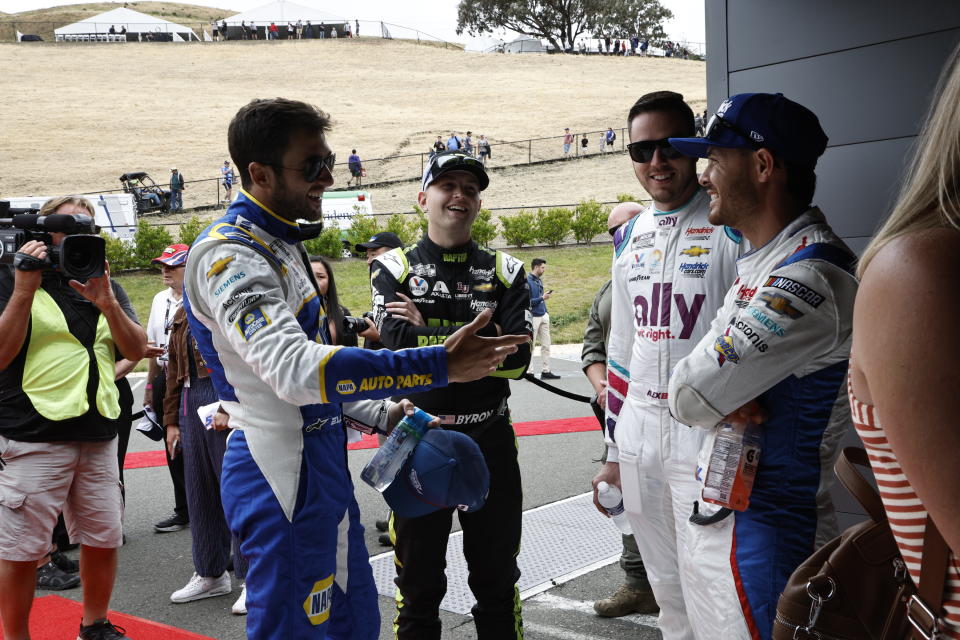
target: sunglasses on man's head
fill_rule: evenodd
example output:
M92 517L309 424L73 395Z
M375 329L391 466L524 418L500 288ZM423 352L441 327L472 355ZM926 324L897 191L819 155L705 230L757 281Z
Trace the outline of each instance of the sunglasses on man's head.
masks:
M632 161L643 164L651 162L657 149L659 149L663 160L669 160L683 156L680 152L670 144L668 138L657 140L632 142L626 146Z
M281 164L269 163L265 163L277 168L286 169L292 171L298 171L302 172L304 180L308 182L315 182L319 177L322 171L326 169L331 175L336 162L336 155L334 151L328 154L321 156L313 156L307 159L302 168L287 167Z
M478 159L471 155L463 153L452 153L450 154L440 155L434 158L432 165L433 169L438 169L448 165L471 165L483 168L483 163Z
M751 137L740 128L732 122L719 115L714 114L711 118L705 130L704 138L709 141L717 141L722 130L726 129L731 131L746 141L752 148L759 149L760 145L755 142Z

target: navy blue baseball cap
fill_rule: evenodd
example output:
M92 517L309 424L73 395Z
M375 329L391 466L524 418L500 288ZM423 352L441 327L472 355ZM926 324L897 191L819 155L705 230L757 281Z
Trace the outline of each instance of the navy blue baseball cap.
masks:
M478 510L484 505L489 489L489 472L482 453L474 440L465 434L440 428L430 428L418 444L396 477L383 494L391 509L400 517L418 517L442 509L453 507L470 512Z
M708 147L760 149L766 148L779 158L804 166L813 167L826 148L828 138L821 127L817 116L810 110L778 93L743 93L734 95L723 101L709 121L703 138L669 138L670 144L686 156L707 157Z

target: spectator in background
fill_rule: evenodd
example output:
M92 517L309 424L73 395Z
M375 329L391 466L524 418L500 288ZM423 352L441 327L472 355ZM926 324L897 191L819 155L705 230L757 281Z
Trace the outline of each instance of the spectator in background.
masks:
M225 192L224 201L228 207L229 203L233 201L232 187L236 180L236 175L231 165L229 160L225 160L223 165L220 170L222 176L221 183Z
M287 39L292 39L295 37L296 29L295 25L291 22L288 22L287 29Z
M347 182L347 186L351 186L352 181L356 180L357 187L361 185L364 171L362 165L361 160L357 153L356 149L352 149L351 154L348 158L348 167L351 177Z
M474 155L474 148L471 131L467 131L464 139L463 140L463 151L469 154Z
M570 150L574 141L574 135L570 131L569 127L564 129L563 144L562 148L564 157L569 159L570 155Z
M432 150L433 148L433 153L430 158L437 153L440 153L446 150L446 145L443 141L441 135L438 135L436 140L433 145Z
M586 133L584 133L580 141L581 148L583 155L587 154L588 150L589 141Z
M350 310L340 304L332 266L326 258L318 255L310 256L311 266L322 300L327 320L327 326L331 339L331 344L354 347L358 346L357 334L353 332L347 332L343 330L344 318L351 315Z
M295 24L295 38L299 40L303 38L303 23L302 19L298 19Z
M121 356L134 361L141 359L147 343L143 329L137 324L123 287L110 279L108 271L81 284L43 266L48 252L45 243L31 239L18 249L12 267L0 267L0 386L4 391L0 400L0 493L5 499L0 515L0 616L4 638L22 640L29 637L28 621L36 584L38 561L51 551L51 533L62 509L73 541L81 544L80 572L83 584L83 611L78 640L124 640L125 635L106 618L116 574L118 549L122 544L122 501L117 463L117 421L121 413L118 390L114 381L116 360ZM40 215L58 214L95 216L93 206L87 199L67 197L46 201ZM66 234L51 232L52 244L60 246Z
M599 290L591 307L584 336L581 357L582 370L594 389L594 397L591 404L601 426L605 423L607 372L607 344L609 339L611 304L611 281L607 281ZM595 601L594 608L598 615L605 617L619 617L635 613L654 613L658 610L636 541L633 535L622 534L622 551L619 563L625 575L625 582L609 597ZM611 236L623 224L644 209L641 205L630 201L618 205L611 211L607 223ZM607 452L605 447L601 462L606 462Z
M175 167L171 169L171 173L169 185L171 192L169 207L169 212L177 212L183 209L182 193L185 187L185 182L181 173Z
M315 39L315 29L310 20L307 20L305 26L305 32L304 37L308 39Z
M318 36L321 40L322 39L326 38L326 31L325 24L322 20L321 22L317 27L318 31Z
M239 540L233 538L227 525L221 500L220 482L223 459L229 434L228 417L223 411L211 412L207 421L200 418L198 410L218 401L206 364L198 351L187 322L185 310L181 306L173 318L167 349L166 390L163 402L161 424L165 425L168 454L172 457L182 454L187 499L191 521L192 558L195 571L186 585L171 594L170 601L179 604L232 593L232 584L227 568L232 562L237 578L243 582L246 572L246 561L239 553ZM231 611L239 615L246 614L245 585ZM174 446L180 442L179 452Z
M460 149L462 145L461 139L457 136L456 132L452 132L446 143L446 151L455 151Z
M335 26L331 26L331 38L335 38L334 39L338 38L338 32Z
M156 412L158 421L162 423L163 411L163 400L166 394L167 347L174 317L182 305L184 267L189 247L184 244L174 244L167 247L152 263L160 265L163 283L166 288L154 295L146 332L148 342L156 355L149 358L147 380L144 397L144 407L150 407ZM166 457L174 492L174 514L154 524L155 531L161 533L178 531L189 525L189 513L185 487L183 460L182 456L172 454L168 446Z
M649 40L645 39L640 43L640 47L641 56L647 56L648 52L649 44Z
M956 364L960 348L955 322L960 313L953 274L960 268L960 121L960 49L955 50L942 73L935 100L907 165L910 169L892 212L865 250L859 263L860 285L853 316L853 341L848 392L855 426L866 447L895 538L914 585L927 580L926 529L935 524L949 549L942 602L924 602L940 620L940 637L960 638L960 525L955 478L949 469L955 469L960 436L956 420L956 394L960 381ZM899 295L910 301L908 310L893 313L888 303ZM944 577L930 574L934 581Z
M116 32L115 25L111 25L108 31L109 36L110 35L112 35L116 34Z
M477 144L478 157L481 161L485 168L491 156L491 147L489 142L483 134L480 134Z
M274 22L271 22L268 28L268 39L273 40L278 39L278 28Z
M355 20L354 36L359 37L359 20Z
M613 152L614 148L614 144L616 140L616 133L609 126L603 137L604 144L604 148L606 152Z
M536 258L531 261L531 269L527 277L530 299L530 308L532 316L533 343L531 345L531 350L539 339L541 347L541 379L559 379L560 377L550 371L550 349L551 345L550 332L550 322L546 304L552 294L552 290L544 291L544 286L541 279L546 269L546 259Z

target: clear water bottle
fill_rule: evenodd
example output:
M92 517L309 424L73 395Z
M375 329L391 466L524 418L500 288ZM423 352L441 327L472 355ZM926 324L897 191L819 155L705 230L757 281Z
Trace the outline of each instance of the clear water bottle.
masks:
M381 492L385 491L396 477L405 462L429 427L428 423L434 418L422 410L416 409L413 416L405 416L394 428L387 439L375 455L361 471L361 478L368 484Z
M708 466L702 494L703 500L737 511L745 511L749 504L749 498L757 471L761 449L761 436L759 426L752 422L739 420L735 422L724 421L717 424L715 438Z
M600 482L597 486L598 500L610 516L613 521L621 532L626 535L632 534L632 530L624 510L622 494L619 488L604 482Z

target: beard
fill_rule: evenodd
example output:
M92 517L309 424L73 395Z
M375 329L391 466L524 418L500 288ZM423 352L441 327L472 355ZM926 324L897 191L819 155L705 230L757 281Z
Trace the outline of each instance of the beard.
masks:
M293 191L288 189L285 181L281 179L278 183L276 192L274 196L274 202L276 206L276 213L282 217L291 221L301 220L300 219L312 222L319 220L322 216L322 211L314 210L307 198L305 194L298 195Z

